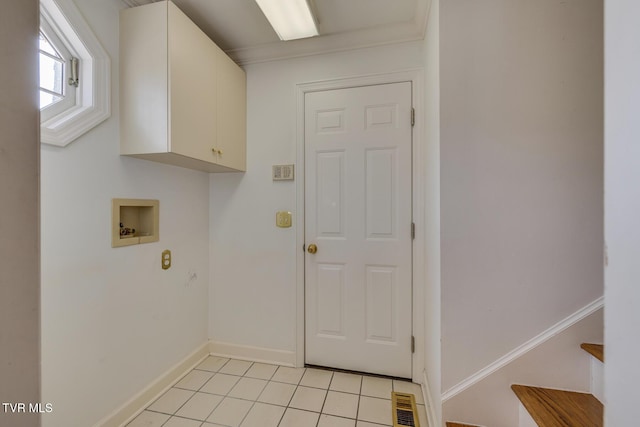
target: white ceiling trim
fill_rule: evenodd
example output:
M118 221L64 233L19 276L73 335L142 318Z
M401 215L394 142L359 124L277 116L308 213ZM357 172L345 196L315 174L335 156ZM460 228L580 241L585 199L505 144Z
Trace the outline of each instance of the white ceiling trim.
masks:
M140 6L146 4L152 3L154 1L152 0L121 0L123 3L129 7L135 7Z
M407 24L397 24L383 27L379 27L344 33L335 34L285 42L275 42L251 47L227 50L226 53L240 65L277 60L328 53L345 51L390 44L420 40L424 39L424 29L420 22Z
M428 15L433 0L419 0L417 2L415 14L415 25L419 28L422 35L422 39L424 39L426 35L427 24L428 20Z

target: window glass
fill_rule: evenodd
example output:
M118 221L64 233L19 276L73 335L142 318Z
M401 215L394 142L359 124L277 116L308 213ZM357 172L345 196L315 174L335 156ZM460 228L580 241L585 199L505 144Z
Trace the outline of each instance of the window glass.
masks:
M59 54L51 44L50 42L42 32L40 32L39 37L39 48L41 52L47 53L53 56L59 57L60 55Z
M64 82L65 62L60 56L52 45L42 32L40 32L40 50L39 54L40 72L40 107L41 109L61 100L64 96Z

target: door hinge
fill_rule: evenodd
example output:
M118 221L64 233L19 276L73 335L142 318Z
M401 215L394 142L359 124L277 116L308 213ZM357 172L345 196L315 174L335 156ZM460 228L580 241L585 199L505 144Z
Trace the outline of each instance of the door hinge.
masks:
M415 239L415 223L412 222L411 225L411 238L412 240Z
M412 108L411 111L411 126L415 126L415 108Z
M306 250L306 244L303 244L302 249L303 252L307 251Z
M411 336L411 353L415 353L415 337L413 336Z

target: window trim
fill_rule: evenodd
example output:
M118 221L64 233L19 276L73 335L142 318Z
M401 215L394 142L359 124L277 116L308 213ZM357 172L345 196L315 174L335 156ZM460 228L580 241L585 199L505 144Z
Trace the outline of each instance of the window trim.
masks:
M72 54L80 59L80 67L79 74L82 81L76 92L77 104L52 117L41 121L41 143L64 147L111 116L110 99L111 90L110 69L110 58L98 40L72 0L40 0L41 19L48 23L55 34Z

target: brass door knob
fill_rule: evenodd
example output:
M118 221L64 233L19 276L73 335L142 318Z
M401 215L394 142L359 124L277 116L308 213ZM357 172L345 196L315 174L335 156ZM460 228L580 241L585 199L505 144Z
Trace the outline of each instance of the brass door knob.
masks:
M307 251L311 254L315 254L317 251L317 246L314 244L310 244L307 249Z

